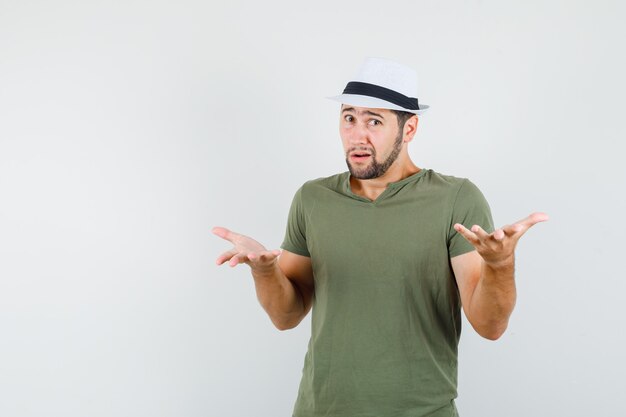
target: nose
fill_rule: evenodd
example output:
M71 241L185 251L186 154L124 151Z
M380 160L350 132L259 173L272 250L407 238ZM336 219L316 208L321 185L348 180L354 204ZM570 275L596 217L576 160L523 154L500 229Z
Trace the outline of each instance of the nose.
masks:
M365 145L369 143L369 131L364 123L356 123L349 129L348 136L348 141L351 146Z

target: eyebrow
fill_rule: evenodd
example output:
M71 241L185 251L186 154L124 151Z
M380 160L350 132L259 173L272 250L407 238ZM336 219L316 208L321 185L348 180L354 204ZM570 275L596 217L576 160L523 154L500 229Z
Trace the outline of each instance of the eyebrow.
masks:
M365 111L363 111L363 113L374 116L379 117L384 120L386 118L380 114L367 110ZM343 109L342 110L342 114L347 111L351 111L355 112L355 109L352 107L347 107Z

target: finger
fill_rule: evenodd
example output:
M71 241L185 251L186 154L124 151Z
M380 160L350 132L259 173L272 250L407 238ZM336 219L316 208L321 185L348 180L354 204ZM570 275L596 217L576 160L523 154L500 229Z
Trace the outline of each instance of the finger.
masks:
M243 254L239 253L231 258L229 262L229 266L233 267L239 265L237 264L245 263L247 259L248 259L246 254Z
M498 229L494 231L492 235L495 240L497 241L501 241L504 239L505 235L505 233L503 229Z
M489 239L489 234L484 231L479 225L473 225L470 230L474 233L476 234L476 235L481 241Z
M519 239L529 228L540 222L547 221L549 218L547 214L539 212L535 212L525 218L503 228L507 236L515 237Z
M454 229L460 234L467 240L474 245L478 245L479 244L479 240L477 236L471 231L466 228L462 225L458 223L454 225Z
M526 229L524 225L518 223L514 223L514 224L504 226L502 229L504 233L506 236L511 237Z
M273 250L271 251L264 251L256 253L252 253L248 254L248 259L249 259L253 262L261 262L263 263L272 261L278 257L282 251L278 250Z
M269 260L272 260L280 256L281 252L280 250L273 250L269 251L266 251L266 255Z
M219 237L220 237L233 243L234 243L234 239L239 236L239 234L231 231L229 229L222 227L214 227L211 232Z
M236 250L232 249L222 254L216 259L216 263L217 265L221 265L225 262L231 259L237 252Z
M543 222L549 220L549 216L545 213L541 212L534 212L525 218L518 221L513 224L520 224L526 229L531 227L540 222Z

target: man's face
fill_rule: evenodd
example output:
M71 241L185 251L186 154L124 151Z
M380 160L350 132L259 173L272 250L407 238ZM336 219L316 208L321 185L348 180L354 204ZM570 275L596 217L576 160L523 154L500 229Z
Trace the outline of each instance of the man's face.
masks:
M340 132L346 156L346 162L352 176L358 179L370 179L377 178L385 174L390 167L396 160L402 149L403 130L399 129L396 115L391 110L358 107L347 105L342 105L340 121Z

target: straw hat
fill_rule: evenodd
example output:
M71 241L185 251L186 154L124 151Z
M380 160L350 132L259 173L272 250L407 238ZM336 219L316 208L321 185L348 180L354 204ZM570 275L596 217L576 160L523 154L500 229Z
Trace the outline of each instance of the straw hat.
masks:
M425 112L430 106L418 103L417 94L417 73L412 69L401 64L387 59L370 57L365 59L353 79L349 81L341 95L326 98L346 104L362 107L389 109L409 112L419 115Z

